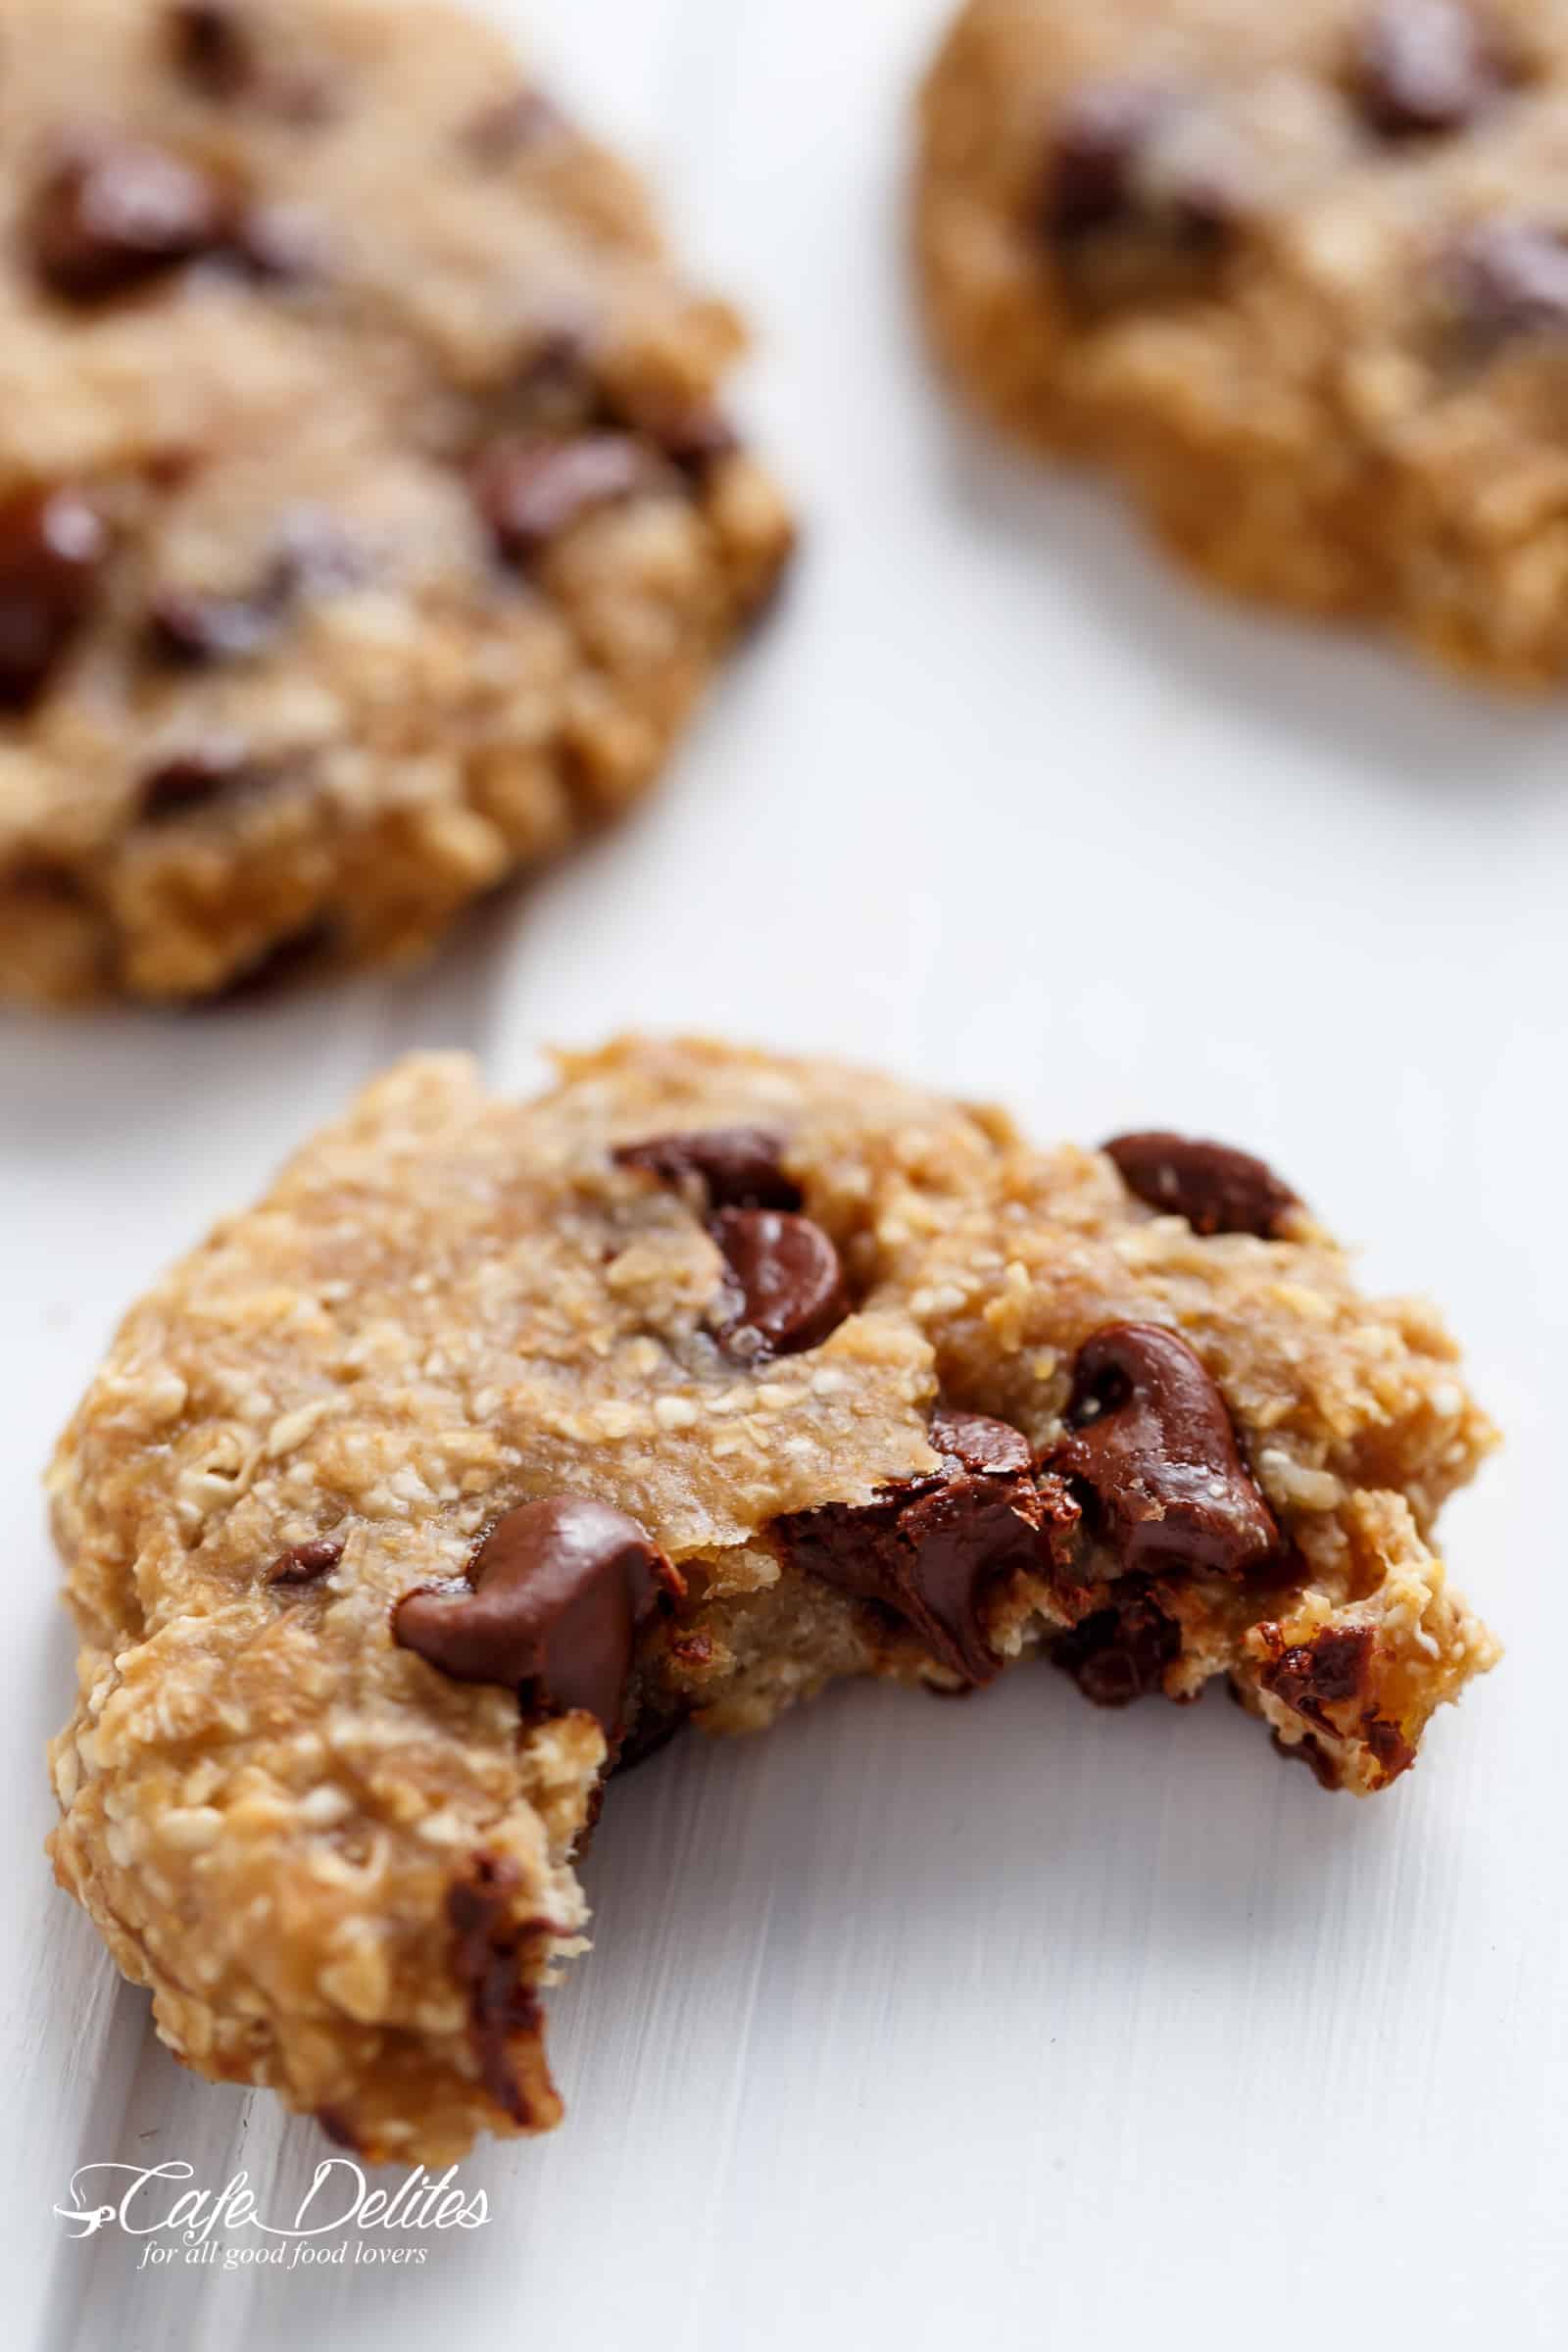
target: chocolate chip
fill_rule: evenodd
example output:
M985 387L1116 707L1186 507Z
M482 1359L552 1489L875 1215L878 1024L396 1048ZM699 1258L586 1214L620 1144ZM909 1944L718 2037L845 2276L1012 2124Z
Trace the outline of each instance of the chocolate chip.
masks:
M660 1591L679 1585L666 1559L633 1519L587 1496L560 1495L521 1504L502 1518L474 1554L466 1581L420 1588L404 1596L393 1613L394 1640L454 1680L515 1686L528 1710L548 1714L583 1709L595 1715L612 1740L619 1721L635 1631L652 1611Z
M655 1136L615 1148L612 1155L615 1164L646 1171L669 1186L695 1185L702 1208L741 1207L797 1210L803 1205L803 1191L781 1168L784 1139L775 1132L752 1125Z
M491 444L474 467L472 491L501 557L514 564L525 564L588 513L655 486L660 478L656 460L648 447L626 434L591 432L570 440L507 436Z
M1167 85L1107 80L1088 85L1067 102L1055 124L1037 211L1037 228L1051 246L1066 253L1104 232L1134 229L1152 233L1180 251L1203 251L1226 236L1242 215L1244 193L1233 158L1199 113L1193 94Z
M1066 1417L1069 1433L1050 1459L1049 1467L1084 1493L1086 1512L1095 1533L1116 1549L1121 1569L1157 1571L1196 1567L1237 1576L1257 1569L1279 1550L1279 1532L1262 1496L1243 1464L1224 1399L1189 1343L1162 1326L1120 1322L1098 1331L1079 1350Z
M1055 123L1042 211L1042 224L1052 240L1071 240L1121 222L1141 209L1139 169L1154 130L1169 117L1173 102L1169 89L1136 82L1108 81L1086 86L1069 101Z
M928 1433L931 1447L950 1464L974 1477L1028 1477L1032 1470L1032 1454L1027 1440L1012 1425L991 1417L940 1405L932 1413Z
M538 91L526 86L486 105L461 127L460 143L474 161L488 168L499 168L518 154L564 135L570 126L560 109Z
M730 1354L753 1360L813 1348L851 1312L836 1248L826 1233L807 1216L760 1208L726 1207L714 1214L709 1228L729 1268L727 1312L719 1334Z
M1484 354L1520 335L1568 332L1568 238L1558 226L1546 221L1504 216L1477 223L1451 242L1437 261L1439 300L1468 342Z
M107 526L89 499L72 486L24 490L0 503L0 708L23 710L34 701L91 609L98 573L110 548Z
M1000 1670L984 1625L984 1602L1000 1577L1013 1570L1039 1572L1050 1563L1053 1537L1079 1516L1059 1480L1034 1477L1028 1443L1009 1425L978 1415L939 1409L930 1424L930 1443L942 1461L934 1475L891 1484L865 1505L831 1504L779 1517L770 1530L787 1565L890 1610L910 1627L933 1658L969 1683L985 1683Z
M31 252L39 274L51 290L71 300L89 301L117 294L223 244L231 226L232 209L226 192L207 173L165 147L128 140L100 141L66 158L42 182L30 218Z
M1379 1717L1370 1710L1361 1718L1360 1737L1375 1758L1381 1773L1380 1786L1385 1787L1414 1763L1415 1751L1395 1724Z
M1482 24L1473 11L1460 0L1385 0L1373 13L1362 33L1355 87L1362 113L1378 131L1391 138L1446 132L1462 128L1486 110L1498 94L1498 78Z
M467 2003L470 2038L481 2081L492 2101L524 2128L532 2122L523 2085L508 2054L508 2039L518 2034L537 2034L541 2020L541 2008L533 1987L523 1980L530 1949L559 1933L553 1922L538 1918L516 1921L510 1915L521 1876L512 1860L482 1853L474 1857L467 1876L449 1886L445 1907L453 1936L452 1973Z
M1337 1735L1339 1729L1326 1715L1326 1707L1359 1699L1364 1689L1374 1639L1371 1628L1326 1628L1309 1642L1284 1647L1276 1658L1258 1672L1260 1685L1319 1729Z
M263 1582L274 1586L299 1586L318 1581L339 1563L345 1548L345 1539L326 1538L310 1540L293 1546L278 1556L267 1571Z
M1225 1146L1158 1130L1116 1136L1103 1146L1130 1191L1154 1209L1183 1216L1201 1235L1242 1233L1274 1238L1289 1212L1299 1205L1297 1196L1258 1158Z
M693 481L701 483L721 460L736 453L742 445L734 425L713 403L701 403L650 416L644 427L669 461Z
M731 421L712 401L676 402L621 388L609 395L614 419L652 444L695 485L704 483L719 461L741 448L740 436Z
M1114 1708L1163 1690L1165 1670L1181 1655L1181 1628L1151 1594L1144 1579L1133 1577L1122 1581L1135 1589L1118 1592L1114 1605L1094 1612L1052 1644L1052 1662L1073 1677L1085 1696L1096 1704Z
M145 775L140 788L139 813L143 820L153 822L188 814L253 779L260 773L241 742L217 739L171 756Z
M202 95L224 102L240 95L253 77L254 60L251 33L245 10L237 0L176 0L170 13L174 59L180 73Z

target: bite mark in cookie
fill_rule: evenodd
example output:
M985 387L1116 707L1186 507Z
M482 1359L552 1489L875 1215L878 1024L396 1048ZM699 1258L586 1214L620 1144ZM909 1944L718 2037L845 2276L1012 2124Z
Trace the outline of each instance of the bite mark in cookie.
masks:
M933 1658L968 1685L992 1681L1003 1664L988 1636L985 1613L988 1596L1008 1572L1050 1573L1055 1540L1079 1515L1060 1479L1035 1477L1029 1446L1017 1430L989 1417L944 1409L933 1415L928 1438L941 1462L937 1473L889 1486L868 1503L831 1505L783 1517L771 1531L789 1564L859 1598L874 1602L910 1627Z

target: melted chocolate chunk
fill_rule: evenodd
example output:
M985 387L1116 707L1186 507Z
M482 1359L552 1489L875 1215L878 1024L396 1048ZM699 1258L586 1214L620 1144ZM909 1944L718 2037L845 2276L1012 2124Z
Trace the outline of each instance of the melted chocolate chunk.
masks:
M984 1603L999 1578L1016 1569L1039 1573L1050 1561L1052 1538L1077 1520L1077 1510L1058 1480L1034 1477L1029 1447L1019 1432L999 1420L943 1409L933 1416L929 1436L941 1467L930 1476L891 1484L864 1505L831 1504L779 1517L771 1531L787 1564L892 1611L909 1627L934 1659L972 1685L987 1682L1001 1669L984 1631Z
M635 1520L587 1496L560 1495L521 1504L504 1516L477 1549L465 1581L419 1588L405 1595L393 1611L394 1640L454 1680L514 1686L527 1711L548 1715L581 1709L595 1715L612 1740L619 1725L635 1632L651 1613L661 1590L679 1587L673 1569Z
M938 1404L932 1413L928 1433L930 1445L946 1463L973 1476L1029 1477L1034 1463L1027 1440L1011 1424L990 1417Z
M474 467L472 492L501 558L513 564L525 564L585 514L656 486L660 478L657 461L645 445L626 433L591 432L569 439L507 436L491 444Z
M508 2051L509 2038L520 2033L538 2034L542 2015L537 1995L521 1978L528 1945L556 1933L552 1922L540 1919L513 1921L510 1910L520 1879L515 1865L509 1860L481 1853L474 1857L467 1877L452 1884L445 1904L453 1937L452 1972L468 2004L470 2039L483 2085L495 2104L524 2128L531 2122L525 2095Z
M1483 27L1474 11L1460 0L1382 0L1363 29L1355 93L1364 116L1379 132L1390 138L1449 132L1465 127L1494 102L1500 83Z
M1188 1342L1162 1326L1122 1322L1099 1331L1080 1348L1066 1417L1069 1431L1048 1465L1084 1494L1086 1514L1096 1535L1115 1549L1123 1572L1198 1568L1241 1576L1260 1568L1280 1550L1280 1535L1267 1504L1243 1464L1224 1399Z
M1503 343L1528 334L1561 334L1568 330L1568 238L1554 222L1513 217L1498 217L1476 223L1448 246L1437 264L1440 301L1468 342L1484 356Z
M773 1131L752 1126L659 1135L617 1147L611 1155L617 1165L644 1170L670 1186L693 1184L705 1208L742 1207L798 1210L804 1202L801 1189L780 1166L785 1140Z
M262 771L253 763L243 744L235 740L216 739L169 757L145 776L140 789L139 813L144 820L153 822L188 814L260 778Z
M1361 1719L1360 1737L1372 1753L1382 1773L1382 1786L1386 1786L1415 1762L1415 1751L1395 1724L1379 1717L1370 1709Z
M725 1316L718 1334L730 1354L752 1361L818 1347L851 1311L836 1249L827 1234L807 1216L766 1209L725 1207L712 1216L709 1229L729 1269Z
M147 142L102 140L68 157L43 180L32 209L29 231L32 256L40 277L53 292L73 301L92 301L118 294L224 244L233 221L228 193L205 172L169 150Z
M14 711L26 710L43 690L56 664L89 613L99 571L109 549L109 533L101 516L82 492L69 486L21 491L0 504L0 708Z
M255 64L250 26L241 0L176 0L170 13L172 49L177 70L192 86L211 99L227 102L241 95L252 80Z
M1052 1644L1052 1661L1074 1678L1085 1696L1098 1705L1115 1707L1162 1691L1165 1671L1181 1654L1181 1629L1152 1594L1145 1579L1130 1578L1123 1581L1134 1590L1118 1591L1115 1604L1094 1612Z
M1259 1674L1259 1685L1331 1740L1358 1740L1371 1752L1383 1787L1411 1766L1415 1753L1396 1724L1379 1716L1375 1704L1364 1705L1377 1636L1371 1627L1326 1628L1309 1642L1286 1646L1276 1628L1259 1628L1276 1652ZM1342 1786L1341 1770L1331 1750L1310 1735L1299 1743L1287 1743L1275 1730L1274 1742L1285 1753L1306 1760L1323 1787L1333 1789ZM1355 1724L1347 1731L1328 1714L1329 1707L1357 1709Z
M1359 1699L1364 1690L1374 1638L1371 1628L1329 1628L1307 1643L1289 1646L1258 1674L1260 1685L1318 1728L1338 1736L1338 1728L1326 1715L1326 1707Z
M264 1582L275 1586L300 1586L318 1581L338 1564L345 1550L345 1540L339 1538L313 1539L293 1546L278 1556L266 1572Z
M1273 1239L1289 1212L1299 1205L1298 1198L1260 1159L1217 1143L1184 1138L1162 1130L1118 1135L1103 1146L1130 1191L1154 1209L1183 1216L1201 1235L1243 1233Z

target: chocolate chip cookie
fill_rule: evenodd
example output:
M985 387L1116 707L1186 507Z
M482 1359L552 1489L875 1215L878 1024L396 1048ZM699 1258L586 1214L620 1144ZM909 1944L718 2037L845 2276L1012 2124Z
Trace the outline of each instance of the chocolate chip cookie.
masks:
M1099 461L1122 479L1165 543L1219 586L1311 611L1391 626L1445 662L1510 685L1543 686L1568 668L1568 8L1559 0L1303 0L1285 8L1222 0L968 0L924 87L917 204L919 265L935 342L956 375L1004 427L1050 449Z
M1194 1697L1217 1675L1326 1786L1372 1792L1408 1768L1431 1712L1497 1654L1430 1548L1435 1514L1492 1443L1430 1308L1358 1295L1343 1254L1285 1184L1249 1153L1162 1133L1119 1137L1103 1152L1031 1149L1004 1119L858 1072L702 1044L629 1041L564 1060L557 1088L531 1104L491 1099L464 1057L418 1057L396 1068L131 1311L58 1451L51 1490L81 1643L78 1707L54 1748L57 1876L88 1908L174 2051L207 2075L268 2083L371 2157L445 2160L480 2131L539 2131L561 2113L544 2059L540 1995L586 1924L572 1862L610 1772L690 1722L713 1734L756 1729L837 1675L870 1673L948 1692L985 1684L1019 1659L1054 1662L1099 1702Z
M785 508L725 416L721 391L744 338L735 313L675 275L639 184L532 83L493 32L437 7L374 0L7 0L0 22L0 991L67 1003L114 991L162 1000L215 993L310 951L352 960L416 956L475 894L557 851L645 789L736 631L765 599L791 540Z

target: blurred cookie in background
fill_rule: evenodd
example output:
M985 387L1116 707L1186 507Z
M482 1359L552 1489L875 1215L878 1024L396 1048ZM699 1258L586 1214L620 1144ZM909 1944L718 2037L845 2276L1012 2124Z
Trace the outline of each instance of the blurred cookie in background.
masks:
M404 960L425 952L465 904L623 808L646 788L735 636L765 601L792 543L785 504L726 418L721 394L746 339L736 312L677 276L639 182L530 81L497 34L443 8L364 0L4 0L0 8L0 991L42 1001L205 997L298 961Z
M923 90L916 211L919 264L934 341L953 371L991 416L1027 441L1104 464L1123 480L1165 544L1220 587L1394 629L1445 662L1504 685L1548 685L1568 667L1568 25L1559 0L1303 0L1283 11L1237 0L970 0L947 38Z

